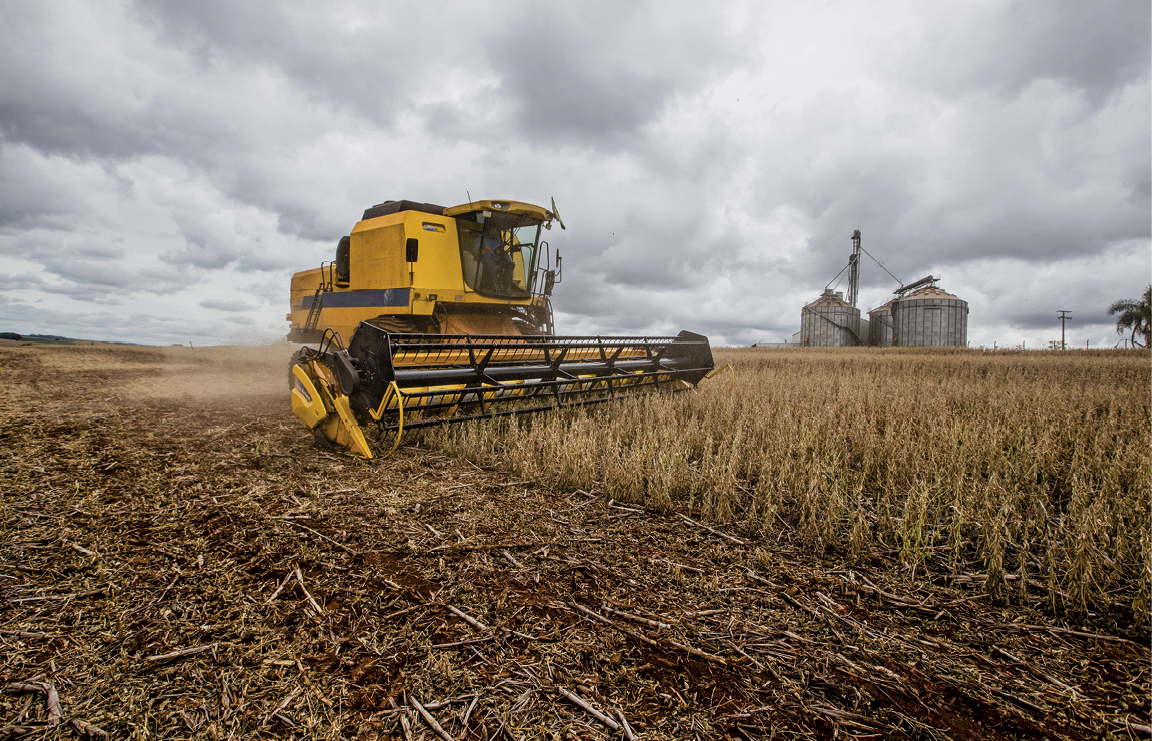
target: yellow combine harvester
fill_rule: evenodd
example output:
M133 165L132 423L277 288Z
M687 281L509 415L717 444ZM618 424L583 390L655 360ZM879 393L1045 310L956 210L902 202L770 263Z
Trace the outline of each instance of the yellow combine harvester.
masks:
M291 401L294 413L313 431L319 444L337 444L366 459L373 455L361 424L394 433L396 447L404 430L476 419L592 404L629 396L691 388L714 370L708 338L684 331L675 337L554 337L550 295L559 278L560 257L556 254L555 269L538 263L549 247L539 236L555 221L564 227L555 211L516 201L486 200L448 208L410 201L392 201L369 208L350 235L340 240L335 261L293 276L290 341L319 343L317 349L303 347L290 369Z

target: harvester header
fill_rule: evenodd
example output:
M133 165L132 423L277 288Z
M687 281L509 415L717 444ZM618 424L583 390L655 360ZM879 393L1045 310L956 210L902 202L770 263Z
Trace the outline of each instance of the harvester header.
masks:
M347 348L342 347L338 336L331 333L317 351L305 347L293 369L292 404L294 412L321 438L351 449L354 453L370 459L372 452L360 424L395 434L397 444L403 431L480 419L596 404L617 399L692 388L714 369L708 338L685 331L674 337L634 337L480 336L389 333L367 323L360 325Z

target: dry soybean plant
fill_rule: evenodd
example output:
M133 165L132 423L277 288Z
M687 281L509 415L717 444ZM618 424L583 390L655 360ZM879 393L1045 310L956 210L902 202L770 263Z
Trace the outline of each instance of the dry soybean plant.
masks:
M600 491L616 499L660 510L686 510L699 517L737 527L750 536L773 536L785 529L818 552L858 560L884 553L902 568L985 580L985 591L1001 600L1047 599L1051 610L1083 614L1095 610L1141 627L1148 624L1152 574L1149 355L1141 352L1036 353L914 349L761 350L718 350L717 364L731 362L737 372L734 387L723 377L705 383L696 391L584 410L568 410L534 418L492 421L440 431L432 437L447 450L549 486Z

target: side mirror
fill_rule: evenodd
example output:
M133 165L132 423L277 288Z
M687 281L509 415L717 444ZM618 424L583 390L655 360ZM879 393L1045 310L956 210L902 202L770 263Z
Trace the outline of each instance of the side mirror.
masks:
M406 241L406 262L413 263L418 260L418 238L408 238Z

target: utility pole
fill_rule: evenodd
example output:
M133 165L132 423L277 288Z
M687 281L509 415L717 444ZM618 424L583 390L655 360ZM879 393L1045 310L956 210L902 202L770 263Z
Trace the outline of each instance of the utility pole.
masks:
M1060 321L1061 319L1061 349L1065 350L1065 320L1069 317L1072 312L1067 310L1058 310Z

